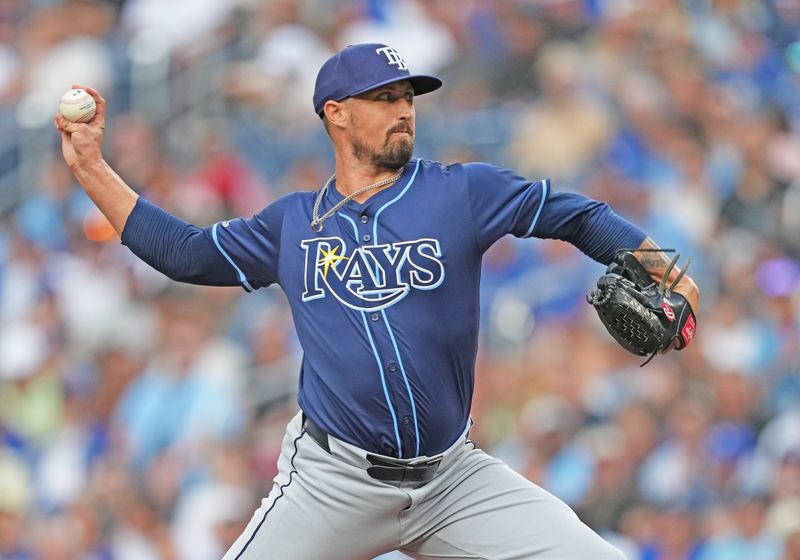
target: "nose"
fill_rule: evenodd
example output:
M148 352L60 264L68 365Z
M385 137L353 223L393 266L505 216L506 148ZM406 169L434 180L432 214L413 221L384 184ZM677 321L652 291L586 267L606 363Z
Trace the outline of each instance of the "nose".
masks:
M411 120L414 114L414 108L413 103L411 103L407 100L402 98L397 101L396 105L397 109L397 114L398 118L404 121Z

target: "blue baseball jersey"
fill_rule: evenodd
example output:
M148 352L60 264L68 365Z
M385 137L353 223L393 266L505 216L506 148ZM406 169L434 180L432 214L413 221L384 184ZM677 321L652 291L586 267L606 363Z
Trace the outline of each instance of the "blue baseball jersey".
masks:
M448 165L415 159L407 163L399 180L361 204L350 200L326 220L319 234L310 228L316 192L298 192L283 197L252 218L225 221L212 226L207 232L246 290L278 283L287 296L304 355L299 388L299 405L325 431L369 451L405 458L442 452L462 433L469 419L478 339L480 269L482 254L504 234L569 239L600 260L608 260L618 246L641 242L645 234L615 215L605 205L579 195L551 194L548 180L531 181L506 170L482 163ZM324 194L319 211L320 216L344 198L332 183ZM588 226L591 217L602 214L607 235L595 235L601 228Z
M319 193L298 192L279 199L252 218L224 221L207 228L194 227L140 198L128 218L121 239L136 255L175 280L208 285L241 285L247 291L278 283L287 295L304 355L299 388L299 405L325 431L369 451L404 458L435 454L448 448L465 429L470 413L478 336L480 266L483 253L504 234L567 240L596 260L608 264L620 247L638 247L646 236L639 228L615 214L607 205L575 193L552 192L548 180L531 181L511 171L480 163L446 165L415 159L407 163L398 182L370 197L363 205L350 200L325 221L322 232L311 231L312 210ZM332 184L325 190L319 211L322 216L344 198Z

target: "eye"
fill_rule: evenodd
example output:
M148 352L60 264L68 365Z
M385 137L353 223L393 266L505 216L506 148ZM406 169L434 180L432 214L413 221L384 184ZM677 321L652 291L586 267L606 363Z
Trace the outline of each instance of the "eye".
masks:
M413 104L414 95L413 92L409 92L411 91L404 93L404 98L409 104Z
M393 101L393 97L391 93L392 92L386 91L379 93L376 99L382 101Z

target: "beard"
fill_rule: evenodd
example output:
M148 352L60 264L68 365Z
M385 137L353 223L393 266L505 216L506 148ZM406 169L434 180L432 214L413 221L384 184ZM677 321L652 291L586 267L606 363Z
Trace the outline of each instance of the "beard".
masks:
M351 144L353 152L356 158L362 161L367 161L378 168L393 171L402 168L408 163L412 156L414 147L413 136L401 137L392 142L392 134L394 130L389 132L383 145L379 148L368 146L356 139L351 139Z

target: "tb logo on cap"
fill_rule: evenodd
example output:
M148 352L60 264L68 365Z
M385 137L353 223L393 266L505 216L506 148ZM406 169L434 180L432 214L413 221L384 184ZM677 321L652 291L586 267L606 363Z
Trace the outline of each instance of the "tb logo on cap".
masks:
M381 47L383 48L376 49L376 53L383 54L387 57L389 65L397 65L399 70L407 70L408 68L406 64L402 58L396 50L390 47Z

